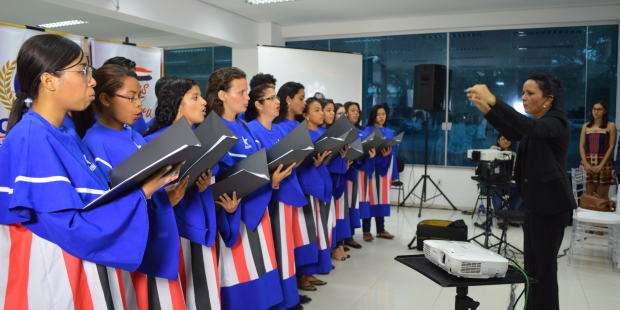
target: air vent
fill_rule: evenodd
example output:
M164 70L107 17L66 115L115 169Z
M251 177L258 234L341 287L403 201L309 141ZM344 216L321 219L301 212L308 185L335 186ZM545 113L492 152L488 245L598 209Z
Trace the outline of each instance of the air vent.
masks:
M481 263L471 263L465 262L461 264L461 271L459 271L463 274L479 274L481 271Z

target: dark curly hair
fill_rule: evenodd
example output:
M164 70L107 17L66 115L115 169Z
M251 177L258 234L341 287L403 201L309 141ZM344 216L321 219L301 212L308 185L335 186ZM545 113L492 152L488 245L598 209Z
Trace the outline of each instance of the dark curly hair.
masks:
M262 84L273 84L275 87L277 81L274 77L274 76L270 74L259 73L252 77L250 81L250 88L252 89Z
M380 104L373 106L370 112L369 118L368 121L367 126L374 126L376 122L378 111L383 108L386 114L386 120L384 126L387 125L387 121L388 121L387 117L389 114L389 108L384 104Z
M247 109L244 115L247 122L248 122L258 117L259 113L256 107L256 102L260 102L260 100L265 94L266 90L273 87L269 84L260 84L252 88L249 94L250 99L248 105Z
M224 110L223 102L219 99L218 94L219 91L227 91L230 89L232 81L238 79L246 79L246 75L243 71L236 67L228 67L219 69L211 74L208 81L206 89L207 115L211 111L215 111L215 113L221 116L223 114Z
M160 94L155 112L155 121L148 129L145 134L145 137L173 123L178 113L180 104L181 104L183 97L192 87L198 85L195 80L186 78L172 78L165 84L164 84L160 90Z

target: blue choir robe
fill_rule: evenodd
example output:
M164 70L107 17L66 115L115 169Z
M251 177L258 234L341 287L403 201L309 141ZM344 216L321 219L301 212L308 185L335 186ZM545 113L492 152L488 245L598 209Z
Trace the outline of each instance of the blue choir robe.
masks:
M312 197L308 188L304 189L300 181L300 175L305 169L301 167L295 167L295 173L306 199L305 205L297 210L293 217L294 234L295 238L294 242L294 251L295 263L298 274L300 266L316 264L319 259L319 252L315 205L318 200ZM274 129L280 131L284 137L295 129L301 123L294 120L284 120L280 123L276 124ZM321 190L316 190L318 194ZM305 165L306 163L301 164Z
M273 192L271 201L269 205L272 228L274 236L274 242L276 246L276 255L278 255L278 265L283 298L282 302L271 309L287 309L299 304L299 295L297 289L297 282L294 270L294 257L293 253L295 248L289 246L294 244L293 219L293 212L298 213L308 202L299 184L295 170L293 170L292 174L280 182L279 189ZM257 119L251 121L247 124L253 136L260 142L260 146L269 149L285 136L274 123L271 130L264 127Z
M159 190L148 200L149 224L149 238L142 269L148 274L175 280L178 274L179 252L178 230L173 209L164 190ZM113 167L119 164L135 152L146 143L142 136L130 127L125 125L122 130L116 130L105 127L97 121L86 133L83 140L93 155L99 168L107 177Z
M98 167L90 152L73 131L64 127L58 128L54 126L34 111L29 110L11 131L0 149L0 224L8 225L20 223L37 236L53 243L77 258L111 267L134 271L142 267L148 238L149 220L146 197L141 189L136 189L117 199L94 208L83 210L84 206L101 195L109 188L105 174Z
M374 159L375 165L374 173L371 177L373 189L371 189L375 195L375 201L371 203L371 217L384 217L390 215L390 199L391 181L399 179L398 171L396 168L396 153L399 145L393 147L391 154L385 157L381 154L381 150L377 150L377 155ZM395 135L391 129L383 127L380 130L386 139L392 139ZM368 126L367 130L371 131L376 127L372 126Z
M218 214L218 230L221 236L220 259L220 270L222 305L224 309L266 309L281 303L282 295L269 214L267 209L272 195L271 184L267 184L242 198L239 207L233 214L228 214L222 207L218 212L223 214L228 219L223 222ZM221 172L226 171L239 161L249 156L261 148L260 141L255 138L249 130L248 125L238 118L232 121L221 118L226 125L240 139L218 163Z

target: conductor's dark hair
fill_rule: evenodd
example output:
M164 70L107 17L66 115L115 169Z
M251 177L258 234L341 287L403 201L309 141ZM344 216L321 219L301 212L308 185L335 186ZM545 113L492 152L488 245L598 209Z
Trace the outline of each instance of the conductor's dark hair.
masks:
M274 121L274 123L278 123L286 119L288 112L288 105L286 101L287 97L292 99L300 90L304 89L304 86L300 83L290 81L292 82L288 82L281 86L277 93L280 103L280 114Z
M553 97L552 108L557 107L561 102L561 90L562 86L560 81L554 77L548 74L542 74L538 73L530 76L526 79L535 81L543 93L543 95L549 97Z
M265 93L267 89L271 88L273 89L272 85L268 84L260 84L252 88L249 94L249 100L247 109L244 115L247 122L257 118L259 114L259 112L256 106L256 102L261 102L261 98L264 97Z
M45 73L57 75L63 74L59 70L69 69L67 66L78 59L76 65L80 63L85 56L80 46L66 37L54 34L41 34L27 39L22 45L17 55L16 72L16 77L19 87L9 117L7 128L7 133L21 120L22 116L28 109L24 101L28 98L36 100L38 96L40 83L40 77Z
M112 64L124 67L130 70L135 70L136 68L136 63L133 61L127 58L121 56L117 56L109 59L105 61L103 65Z
M219 69L211 74L208 81L206 89L207 115L211 111L213 111L221 117L224 112L223 102L219 99L218 94L219 91L228 91L231 87L231 81L238 79L246 79L246 74L241 69L234 67L228 67Z
M250 81L250 88L253 89L258 86L262 84L272 84L275 88L276 82L278 80L275 79L273 75L269 74L261 73L259 73L252 77Z
M185 94L193 87L198 85L196 81L192 79L182 78L173 78L160 89L160 96L158 99L158 103L155 112L155 121L148 129L144 135L147 136L163 128L172 124L178 114L179 107Z

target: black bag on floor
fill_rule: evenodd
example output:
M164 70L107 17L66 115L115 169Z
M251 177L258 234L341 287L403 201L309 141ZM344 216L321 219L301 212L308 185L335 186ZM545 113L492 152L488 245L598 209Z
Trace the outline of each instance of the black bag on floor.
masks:
M423 241L428 239L441 240L467 241L467 226L463 220L450 221L446 220L423 220L418 223L416 232L417 244L417 250L423 250ZM412 248L410 243L409 248Z

